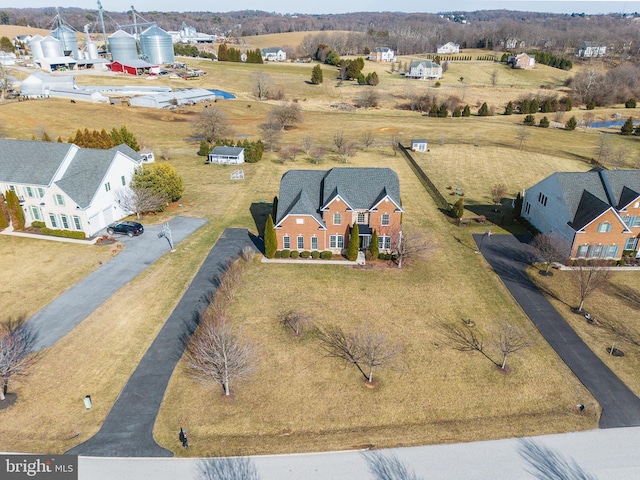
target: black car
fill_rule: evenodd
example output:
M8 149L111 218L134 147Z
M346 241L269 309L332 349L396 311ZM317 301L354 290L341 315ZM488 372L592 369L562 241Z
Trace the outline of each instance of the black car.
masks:
M122 222L115 222L111 224L107 227L107 234L112 235L115 233L126 234L130 237L141 235L144 231L144 227L139 223L131 221L126 221Z

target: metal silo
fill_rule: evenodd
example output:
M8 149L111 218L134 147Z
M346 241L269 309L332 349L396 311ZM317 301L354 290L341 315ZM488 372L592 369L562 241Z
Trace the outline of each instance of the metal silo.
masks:
M48 36L39 42L43 53L43 58L59 58L64 56L61 42L52 36Z
M92 60L99 59L99 55L97 46L95 43L91 42L86 44L86 50L87 58Z
M156 64L173 63L175 59L174 54L172 36L157 26L152 26L140 34L141 49L145 58L149 63Z
M43 37L39 35L34 35L30 41L30 47L34 60L38 60L44 57L41 44L40 42L43 40Z
M74 31L64 25L60 25L57 29L52 30L51 35L52 36L60 41L63 50L65 54L71 56L76 59L79 59L79 55L78 46L76 35Z
M109 45L112 55L112 60L120 62L138 59L137 47L135 37L122 30L118 30L113 34L109 36Z

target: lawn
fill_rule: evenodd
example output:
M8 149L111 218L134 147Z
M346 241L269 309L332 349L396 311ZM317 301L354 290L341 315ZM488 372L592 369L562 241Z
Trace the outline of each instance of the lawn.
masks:
M297 99L305 116L302 125L283 134L282 145L299 145L308 134L317 145L332 146L334 132L343 131L350 141L359 142L364 132L373 131L377 144L350 157L349 166L382 166L394 168L400 176L407 228L427 232L438 246L436 255L407 269L363 269L252 264L232 306L232 322L260 347L256 373L250 381L238 386L236 403L220 404L219 392L205 389L186 376L181 362L172 380L156 428L157 441L181 452L175 434L181 423L189 429L193 455L263 453L357 447L444 442L595 428L598 406L534 330L492 271L474 251L469 230L459 230L438 212L400 155L394 156L388 144L391 134L400 134L405 144L412 138L428 138L431 150L419 161L438 186L461 185L470 204L487 202L487 189L496 181L505 181L512 193L555 171L585 170L600 133L533 128L522 149L514 148L521 116L453 119L435 119L392 107L405 101L407 81L368 61L365 69L381 72L381 108L343 112L331 105L351 102L363 89L349 82L342 86L325 71L325 85L309 86L310 64L248 65L192 60L188 63L210 72L194 83L165 79L154 82L228 90L238 95L238 100L215 103L230 116L238 137L258 138L259 127L276 101L258 102L251 96L252 74L263 69L284 89L287 99ZM20 396L17 405L0 413L0 433L6 450L62 452L95 434L135 366L161 327L219 234L230 225L256 230L250 205L270 201L277 192L281 174L292 168L328 168L345 165L331 152L317 166L305 155L283 164L269 151L259 164L244 164L245 181L231 181L232 167L205 165L191 136L190 122L202 106L169 111L51 100L7 103L0 106L0 122L10 137L28 139L46 132L54 139L73 136L77 128L104 129L126 125L147 146L174 164L187 186L183 198L162 214L143 218L143 223L156 223L178 213L210 219L208 224L115 295L59 343L47 350L29 377L9 388ZM33 313L108 258L111 250L46 242L0 237L0 268L17 286L3 289L8 314ZM356 372L320 355L313 337L294 340L274 324L277 313L285 307L306 308L319 322L340 321L347 328L366 322L405 345L403 371L381 371L379 389L365 389ZM473 316L479 331L488 332L505 317L536 338L535 346L510 359L511 375L502 375L480 356L450 350L434 330L440 320L456 322ZM441 92L492 97L492 91L478 73L470 75L468 88L453 82L439 90L414 81L411 88ZM122 76L78 76L78 83L151 83ZM638 139L612 136L615 146L635 147ZM574 415L572 405L586 403L589 415ZM81 401L89 393L95 408L86 412ZM131 314L121 317L122 304ZM595 113L608 116L613 109Z

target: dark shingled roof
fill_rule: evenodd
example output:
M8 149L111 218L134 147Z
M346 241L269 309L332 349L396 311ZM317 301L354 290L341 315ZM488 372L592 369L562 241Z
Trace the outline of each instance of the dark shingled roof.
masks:
M393 170L386 168L334 168L328 171L308 170L292 170L284 174L281 180L276 219L276 225L286 216L290 214L313 216L321 225L325 226L320 211L338 195L354 210L370 210L387 195L396 205L400 207L400 191L398 177Z
M73 148L78 148L73 145L64 143L0 139L0 179L9 183L14 183L46 186L50 185L68 153Z
M244 149L240 147L217 146L216 145L210 153L214 155L233 156L239 156Z

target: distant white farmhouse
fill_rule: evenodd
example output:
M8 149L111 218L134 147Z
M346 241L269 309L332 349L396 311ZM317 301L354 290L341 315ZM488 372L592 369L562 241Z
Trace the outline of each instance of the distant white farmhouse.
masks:
M244 149L239 147L216 146L209 154L206 163L213 164L229 164L236 165L244 163Z
M430 60L425 60L421 61L414 61L409 66L409 71L405 73L405 77L417 79L438 79L442 78L442 67L438 64Z
M600 43L590 42L585 41L581 43L581 45L576 53L577 56L583 58L588 58L603 57L606 53L606 45Z
M391 62L395 60L395 51L388 47L378 47L369 53L369 61L380 62Z
M269 61L273 62L276 61L281 62L286 60L286 51L279 47L271 47L267 48L261 49L261 53L263 61Z
M458 44L451 42L445 43L447 44L437 46L437 54L456 54L460 52L460 48Z

